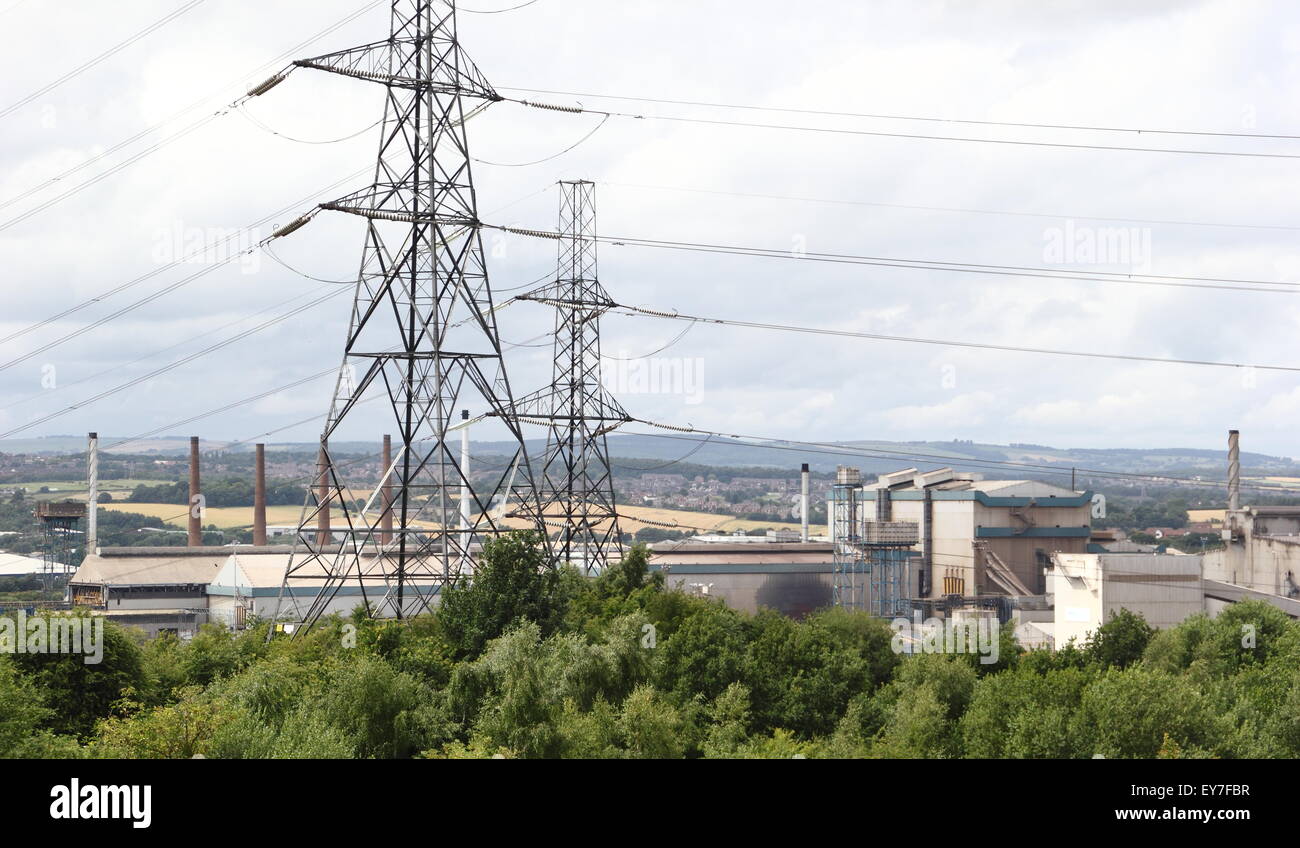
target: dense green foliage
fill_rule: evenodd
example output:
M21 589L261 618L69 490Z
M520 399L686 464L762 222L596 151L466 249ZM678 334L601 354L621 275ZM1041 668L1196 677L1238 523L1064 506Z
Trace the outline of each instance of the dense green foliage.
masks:
M253 480L242 477L223 477L203 481L203 493L207 506L215 508L224 507L253 506L255 493ZM151 485L138 484L125 500L137 503L167 503L183 505L190 503L188 481L181 481ZM303 498L303 489L300 483L270 480L267 486L266 496L268 505L301 505Z
M1124 612L1102 627L1086 644L1022 653L1004 628L999 663L983 666L969 655L898 655L887 623L835 608L796 622L767 611L749 617L712 600L666 590L640 547L595 580L542 568L528 536L517 534L489 545L475 583L448 591L439 614L405 622L333 617L295 638L268 639L265 621L240 634L209 626L187 643L169 636L146 641L110 624L102 665L84 665L79 657L0 656L0 757L436 758L508 757L663 758L694 757L1295 757L1300 756L1300 626L1269 605L1247 602L1154 634L1141 618Z

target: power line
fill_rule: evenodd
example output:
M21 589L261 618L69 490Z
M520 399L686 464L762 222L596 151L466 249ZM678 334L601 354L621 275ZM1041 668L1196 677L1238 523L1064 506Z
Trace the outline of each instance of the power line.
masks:
M106 445L105 450L145 439L163 432L198 421L283 392L336 373L338 369L332 367L281 386L231 402L220 407L177 421L162 426L147 432Z
M880 208L901 209L919 211L1018 217L1052 220L1071 220L1117 222L1156 225L1236 229L1293 231L1300 231L1300 226L1194 221L1174 219L1161 219L1029 212L962 207L951 207L878 202L859 200L727 191L712 189L603 181L598 181L601 185L622 188L702 194L744 198Z
M0 210L56 184L134 143L198 108L219 94L253 76L260 74L284 59L295 54L302 49L341 28L381 4L386 0L372 0L366 5L270 60L208 95L195 101L167 118L116 143L107 149L52 177L20 193L0 202ZM159 141L143 154L125 164L130 164L187 135L192 131L227 113L232 106L245 102L251 95L251 91L218 112L204 116L194 123ZM289 66L278 75L281 79L291 73L293 68ZM253 90L261 94L269 90L264 83ZM114 173L125 165L115 168Z
M166 146L200 129L223 115L226 111L218 111L160 140L100 173L81 182L0 224L0 233L5 231L36 216L63 201L84 191L134 164ZM14 198L5 204L32 194L36 190L31 190ZM71 170L81 170L79 166Z
M0 339L1 345L40 329L136 286L170 270L239 240L252 231L282 216L292 213L319 196L367 173L370 169L362 169L334 182L287 206L283 207L242 229L211 245L203 245L149 272L110 289L101 292L60 312L8 334ZM233 254L226 262L242 254Z
M901 342L952 347L1087 358L1195 366L1292 372L1300 372L1300 366L1261 365L1175 358L1065 350L903 336L834 329L706 317L654 310L620 304L615 308L624 314L738 327L871 340Z
M665 105L676 105L836 117L843 117L1020 128L1050 129L1143 134L1179 135L1287 140L1300 140L1300 135L1126 127L1090 125L1000 121L896 114L868 113L736 104L688 100L611 95L520 87L498 86L499 90L520 91L540 94L650 103Z
M131 366L233 327L260 315L301 300L318 292L306 292L263 308L255 312L194 336L189 337L183 341L151 352L128 362L110 367L71 382L60 382L57 386L23 397L4 406L0 406L0 410L7 410L39 398L44 398L50 395L125 369Z
M519 10L535 4L539 0L527 0L527 2L506 8L491 10L480 10L461 7L457 6L457 10L461 12L475 14L499 14Z
M502 99L530 107L581 114L600 114L642 121L649 120L742 128L794 131L831 135L939 141L1081 150L1110 151L1293 160L1300 159L1300 154L1176 148L1155 148L1077 143L1033 141L1020 139L996 139L961 136L947 136L782 124L773 124L692 117L649 114L640 114L573 107L559 107L513 98Z
M0 439L8 438L73 411L75 411L212 353L308 310L340 295L346 293L347 289L336 289L290 311L265 322L138 377L134 378L77 403L38 418L0 434Z
M596 134L608 121L610 116L605 115L600 122L575 142L564 149L547 157L530 162L514 163L493 162L475 157L471 157L474 162L495 167L528 167L551 161L574 150Z
M4 118L13 112L55 89L169 23L177 19L201 4L204 0L190 0L190 1L105 51L7 107L0 109L0 118Z
M1023 266L908 258L793 250L620 236L598 236L597 241L614 246L627 246L788 260L919 270L1089 282L1104 282L1131 285L1265 293L1300 294L1300 283L1283 281L1277 282L1249 279L1081 270L1060 271L1039 266ZM486 225L505 232L539 238L555 239L556 235L550 231L504 226Z

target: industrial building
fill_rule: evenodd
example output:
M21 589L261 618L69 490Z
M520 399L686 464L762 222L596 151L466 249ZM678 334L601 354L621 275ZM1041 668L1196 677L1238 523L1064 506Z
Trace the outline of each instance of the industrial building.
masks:
M328 582L323 567L316 565L319 576L300 568L294 581L286 585L285 574L294 550L293 545L269 545L266 518L265 446L256 445L253 545L206 547L202 544L201 509L190 510L186 547L100 547L95 536L95 489L92 477L88 506L76 504L89 517L87 546L90 551L69 581L69 601L76 606L91 608L122 624L138 627L151 636L170 631L186 638L210 620L240 630L252 618L286 617L297 620L311 606ZM384 580L366 562L374 557L374 549L366 545L358 552L367 580L356 576L342 585L335 585L316 610L317 614L346 613L367 602L374 603L385 594ZM198 438L191 438L189 475L191 503L202 503ZM328 513L318 516L314 542L339 541L347 535L330 527ZM435 580L408 577L408 584L433 597L439 591ZM91 436L91 459L93 468L97 440Z
M216 622L233 629L243 629L251 618L273 618L278 607L283 615L295 618L315 599L324 581L301 580L283 589L285 570L292 552L292 546L229 546L225 547L127 548L102 547L84 561L69 585L73 604L99 611L110 620L144 630L150 636L170 631L184 638L194 634L203 623ZM323 608L323 614L349 613L368 598L361 584L340 586ZM370 600L383 593L382 581L376 580L368 585Z
M1054 604L1052 637L1056 645L1065 645L1073 638L1080 646L1103 624L1110 620L1122 609L1141 614L1150 625L1157 628L1170 627L1205 609L1201 556L1191 555L1127 553L1084 554L1057 553L1054 557L1049 582Z
M1208 578L1252 591L1290 599L1300 598L1300 506L1242 506L1240 492L1239 431L1233 430L1229 432L1228 455L1228 507L1222 532L1226 549L1205 554L1205 573Z
M108 618L121 624L139 627L151 636L171 631L181 636L192 635L207 619L207 586L218 573L233 549L225 548L153 547L101 547L85 558L69 584L70 599L75 606L101 611Z
M796 619L832 605L832 547L829 543L748 541L742 542L724 540L717 542L665 542L652 546L651 566L664 574L666 586L692 594L721 598L732 608L752 613L761 608L771 608Z
M877 521L914 522L919 526L919 540L912 549L919 554L912 582L916 599L993 595L1024 596L1043 595L1047 590L1045 575L1054 552L1086 553L1091 537L1091 508L1093 494L1032 480L980 480L977 475L958 473L949 468L923 473L911 468L880 476L875 484L864 488L860 496L874 508Z

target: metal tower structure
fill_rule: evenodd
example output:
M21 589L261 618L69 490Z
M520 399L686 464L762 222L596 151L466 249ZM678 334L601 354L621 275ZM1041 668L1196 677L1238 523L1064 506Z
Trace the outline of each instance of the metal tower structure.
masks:
M887 496L878 496L876 519L867 518L859 469L840 466L831 493L829 518L833 545L832 602L836 606L887 617L910 613L909 582L910 561L915 555L909 548L918 542L918 528L915 522L890 521L880 508Z
M470 574L472 546L484 537L503 532L512 517L516 526L542 529L537 497L506 374L485 264L465 121L499 97L458 42L455 3L448 0L392 0L390 38L294 64L381 84L385 92L385 116L373 184L321 207L366 219L365 241L343 361L322 436L321 474L308 497L279 599L312 596L300 620L310 628L344 586L357 587L374 617L407 617L429 610L441 587ZM393 455L378 480L336 460L328 445L359 403L372 397L386 401L394 430ZM456 413L463 408L480 409L502 421L516 447L500 468L475 487L456 460ZM468 532L459 527L462 486L472 500Z
M60 577L68 577L77 570L76 556L78 551L79 522L87 515L87 505L76 502L41 502L36 506L35 515L41 525L43 533L42 558L42 580L43 594L48 598L52 598L55 584Z
M552 385L519 400L517 407L521 419L534 419L548 427L548 441L542 465L540 501L548 529L558 528L556 558L582 566L588 574L596 573L623 554L606 434L632 419L601 383L600 316L615 304L598 280L594 183L587 181L562 181L560 187L558 270L555 280L519 298L547 303L556 308Z

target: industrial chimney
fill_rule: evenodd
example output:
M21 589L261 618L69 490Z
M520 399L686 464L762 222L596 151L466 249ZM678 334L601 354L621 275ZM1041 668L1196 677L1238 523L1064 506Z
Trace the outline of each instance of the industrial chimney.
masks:
M202 529L202 498L200 480L200 441L198 436L190 438L189 491L188 546L193 547L199 547L203 546Z
M392 455L391 436L386 433L383 438L381 476L382 480L382 508L380 541L381 545L387 545L392 541L393 519L392 511L393 493L391 478L389 472L393 462Z
M1228 509L1230 513L1236 513L1240 508L1240 469L1239 446L1239 430L1229 430L1228 443Z
M330 512L332 504L330 494L328 457L326 440L322 438L318 455L317 494L318 511L317 516L317 544L318 550L322 550L331 542L331 517Z
M97 519L98 485L98 440L97 433L91 432L88 437L88 480L87 523L85 555L93 555L97 547Z
M258 546L267 546L266 516L266 486L265 463L265 444L260 443L255 446L255 481L253 535L253 545Z
M809 518L810 494L809 490L810 476L809 463L803 463L801 469L801 498L800 502L801 514L801 541L805 543L809 542Z

